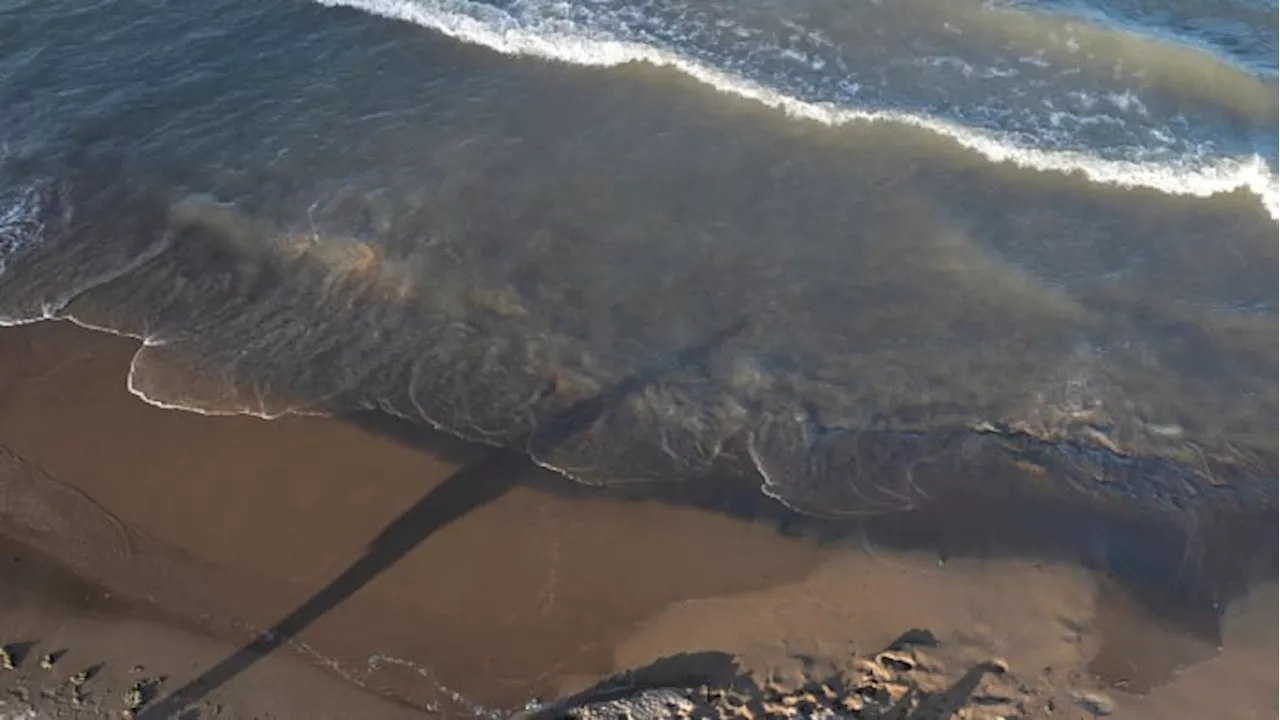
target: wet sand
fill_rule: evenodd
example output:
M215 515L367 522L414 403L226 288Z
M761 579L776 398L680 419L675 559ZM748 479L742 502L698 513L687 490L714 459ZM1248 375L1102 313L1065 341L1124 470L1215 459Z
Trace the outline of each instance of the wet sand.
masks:
M150 701L186 677L195 675L236 649L229 643L194 631L179 619L111 600L110 593L67 572L49 558L7 538L0 541L5 562L0 569L0 626L13 667L0 672L0 717L57 717L80 718L120 717L132 702ZM335 681L327 672L282 656L269 658L241 675L220 692L196 705L190 717L260 718L341 717L392 719L423 717L419 710L373 696L351 685ZM134 688L140 693L136 700L126 696Z
M783 529L771 512L720 512L574 487L514 457L383 424L321 418L208 417L153 408L127 393L124 380L136 343L60 322L0 330L0 443L8 452L0 479L0 527L19 564L50 568L31 575L7 569L0 641L67 647L67 661L113 668L110 685L128 687L133 663L167 677L159 697L201 676L255 637L273 624L286 631L258 647L273 651L266 662L240 661L200 697L200 709L230 717L455 717L507 713L529 702L578 692L613 674L683 652L722 651L759 676L805 672L804 656L839 669L876 654L909 628L927 628L941 641L930 662L944 685L977 664L999 660L1009 666L999 688L1024 717L1085 717L1109 709L1124 717L1170 717L1171 708L1196 708L1196 717L1275 717L1277 685L1275 583L1255 587L1228 608L1221 653L1212 638L1152 613L1125 588L1064 558L1008 554L940 559L936 549L889 550L847 535L820 543L810 530ZM6 675L39 701L38 676ZM108 606L82 600L95 587L112 596Z

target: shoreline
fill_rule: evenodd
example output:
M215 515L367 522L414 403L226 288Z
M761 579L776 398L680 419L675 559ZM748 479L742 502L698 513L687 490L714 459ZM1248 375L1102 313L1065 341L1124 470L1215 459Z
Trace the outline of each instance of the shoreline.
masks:
M277 651L217 692L231 692L263 666L332 664L298 683L356 685L419 708L437 707L443 717L468 715L480 707L514 711L533 698L546 700L582 691L615 674L685 652L726 652L755 674L794 665L799 655L845 665L882 649L910 627L928 627L949 649L938 677L963 674L962 662L999 656L1018 680L1069 709L1071 692L1106 692L1140 718L1164 698L1195 690L1209 702L1274 707L1275 684L1236 667L1276 661L1249 646L1240 660L1229 617L1222 655L1205 638L1163 619L1070 560L981 551L940 559L935 548L884 545L837 533L824 537L808 524L780 528L776 514L751 506L728 512L571 486L517 458L419 434L397 438L392 427L366 420L292 416L268 422L248 417L213 417L162 410L137 401L122 385L135 342L59 322L0 331L0 443L44 478L35 494L51 532L17 536L114 592L139 596L219 637L223 655L312 603L313 618L297 630L292 653ZM318 606L316 597L376 551L380 540L400 549L365 566L369 576ZM1148 695L1125 696L1096 673L1134 664L1144 670L1128 684ZM220 653L191 651L203 659L165 684L166 693L207 671ZM432 531L409 539L392 537L397 517L428 521ZM13 536L13 489L0 506L0 529ZM1272 580L1236 604L1252 608L1275 587ZM1183 686L1207 673L1221 690ZM183 647L211 642L183 637L155 643ZM0 640L12 643L17 628L5 624ZM1230 687L1237 675L1248 676L1248 687ZM1275 620L1248 616L1247 626Z
M456 445L453 463L339 420L292 416L268 423L252 417L212 417L161 410L139 402L123 389L122 372L137 345L125 339L51 322L0 335L6 350L21 349L26 358L4 358L6 365L30 370L12 374L0 394L0 442L62 483L89 494L112 517L177 553L156 550L154 554L193 556L203 567L188 573L185 584L203 584L199 593L172 592L147 568L96 558L83 562L175 604L196 604L195 614L211 614L203 604L228 606L245 624L264 629L343 570L385 526L426 491L475 458L475 447ZM480 509L475 523L455 523L373 583L316 625L302 640L314 645L363 646L397 658L420 658L423 638L405 638L399 622L360 622L364 618L420 616L442 634L454 670L439 683L468 697L487 686L485 705L520 706L531 696L558 694L560 678L543 678L545 666L561 664L563 676L595 679L613 670L607 640L682 594L680 587L655 588L661 568L620 575L638 595L628 598L625 589L593 612L581 613L591 597L567 597L554 586L608 562L608 551L628 545L634 529L637 542L657 541L656 560L679 553L662 524L694 534L705 519L694 510L671 512L657 505L617 507L621 518L601 549L560 547L566 539L548 535L575 504L528 488L514 488L501 503ZM687 590L708 595L802 576L815 551L796 545L771 563L742 562L733 576L694 581ZM465 658L469 635L491 635L512 612L537 620L512 640L528 648L498 666L488 647ZM766 549L773 539L769 529L724 521L729 532L689 561L708 565L743 539ZM588 620L560 645L566 657L549 657L535 648L558 645L559 625L585 613ZM369 652L327 652L322 654L356 673L368 671ZM416 672L391 669L389 686L419 684ZM426 601L420 597L450 575L462 577ZM432 693L415 687L406 699L419 704L434 702ZM454 623L450 615L463 609L478 611L470 622ZM588 502L584 512L612 510L613 502ZM487 667L491 675L515 678L496 685L481 678ZM503 598L513 584L527 589L517 598ZM222 583L206 579L211 572L234 577ZM641 545L630 548L635 561L648 554ZM76 438L77 453L65 453L68 437ZM517 472L537 472L530 464L516 463ZM167 559L149 561L179 573ZM476 571L486 565L498 566L499 573ZM609 521L591 522L593 533Z

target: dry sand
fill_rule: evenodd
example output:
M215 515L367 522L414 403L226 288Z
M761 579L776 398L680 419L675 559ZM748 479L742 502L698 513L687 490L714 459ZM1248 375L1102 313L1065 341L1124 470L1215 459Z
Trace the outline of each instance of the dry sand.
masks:
M244 417L208 417L153 408L129 394L123 383L135 343L57 322L0 330L0 518L5 564L0 587L0 643L33 643L18 669L0 672L0 718L25 708L95 717L124 708L123 693L140 682L159 699L223 662L224 674L200 696L195 717L364 718L505 716L529 702L578 692L612 674L684 652L722 651L759 677L868 672L864 664L909 628L927 628L939 639L906 669L920 687L946 687L972 668L1000 659L1009 669L980 680L962 714L1078 718L1109 711L1118 717L1272 718L1277 715L1276 588L1272 581L1229 607L1224 650L1170 622L1154 618L1115 584L1066 561L1016 557L938 560L937 553L878 550L850 540L821 543L764 518L752 519L649 500L624 500L561 483L511 456L445 442L424 433L413 442L343 420L303 417L266 421ZM235 650L293 612L264 662ZM101 663L77 707L67 677ZM41 654L66 649L52 670L39 667Z

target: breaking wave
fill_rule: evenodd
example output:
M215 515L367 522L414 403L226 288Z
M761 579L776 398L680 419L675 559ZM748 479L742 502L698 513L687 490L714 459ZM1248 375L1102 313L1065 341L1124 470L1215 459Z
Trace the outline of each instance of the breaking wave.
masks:
M587 66L607 67L639 62L673 68L717 90L758 102L796 117L831 125L859 122L890 122L908 125L937 133L994 162L1008 162L1027 169L1079 174L1093 182L1129 188L1147 188L1170 194L1203 197L1243 190L1256 195L1273 219L1280 219L1280 182L1269 159L1260 154L1235 157L1215 157L1211 154L1188 149L1183 156L1151 161L1100 156L1095 149L1037 147L1029 143L1037 136L1032 132L1013 133L971 126L934 115L891 109L864 108L830 101L802 99L709 60L585 27L570 18L530 20L500 8L468 0L315 0L329 7L345 6L427 27L453 38L510 55L522 55ZM807 59L820 70L825 61ZM1196 151L1203 157L1186 157Z

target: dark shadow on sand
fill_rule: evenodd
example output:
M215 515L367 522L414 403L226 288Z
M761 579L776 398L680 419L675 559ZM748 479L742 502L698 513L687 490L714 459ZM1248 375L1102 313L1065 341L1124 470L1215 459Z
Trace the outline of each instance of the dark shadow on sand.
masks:
M138 718L158 719L174 717L187 706L197 702L273 651L292 640L318 619L354 594L437 531L500 496L517 484L529 467L527 459L514 452L498 450L482 461L463 468L449 477L387 526L370 544L365 554L322 589L273 626L218 664L156 704L139 713Z
M859 543L888 551L921 550L937 552L942 563L949 557L1023 557L1071 562L1111 576L1146 608L1207 639L1218 640L1221 611L1257 581L1275 577L1275 515L1253 518L1205 519L1195 528L1107 516L1088 504L1071 505L1055 498L935 496L925 506L905 512L851 519L821 519L801 515L759 492L759 478L741 468L720 468L705 478L681 483L652 483L605 488L584 486L537 467L525 453L481 446L379 412L360 412L345 419L369 431L464 466L389 524L370 544L364 555L326 586L261 635L209 670L138 715L151 720L173 717L292 639L441 529L524 483L558 495L609 497L618 501L660 501L772 524L779 532L823 543ZM676 370L705 362L710 353L747 327L742 320L710 338L569 407L542 425L523 444L533 456L543 455L587 429L618 403ZM950 694L928 699L927 708L948 707ZM960 684L975 683L982 673L976 667Z
M491 449L481 460L468 464L437 485L373 539L364 555L308 600L236 652L157 703L138 712L138 720L157 720L175 717L279 647L290 642L314 622L347 599L442 528L498 498L535 474L535 466L527 455L504 449ZM543 454L587 429L611 407L673 371L705 361L711 352L747 327L746 320L739 320L700 344L682 350L661 363L626 378L598 394L575 403L538 428L526 444L533 455ZM392 434L394 438L429 451L466 454L472 452L463 445L447 442L430 433L411 434L402 423L385 422L367 415L354 419L368 430Z

